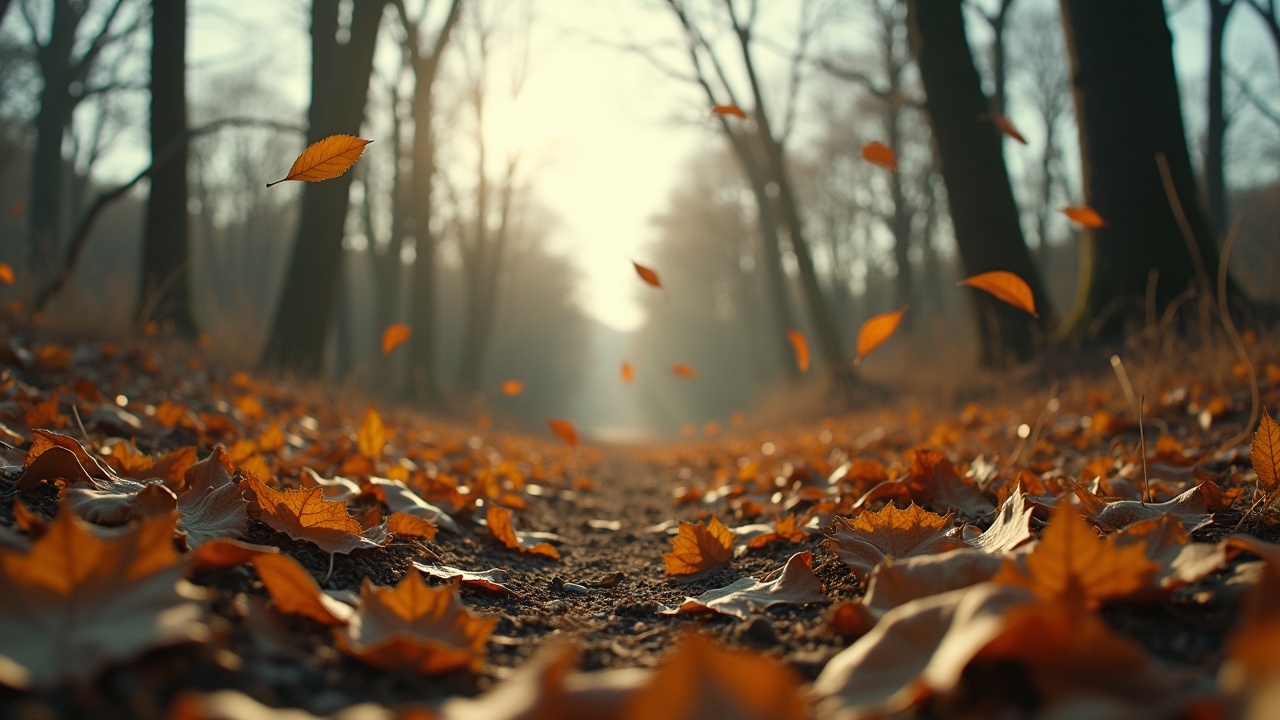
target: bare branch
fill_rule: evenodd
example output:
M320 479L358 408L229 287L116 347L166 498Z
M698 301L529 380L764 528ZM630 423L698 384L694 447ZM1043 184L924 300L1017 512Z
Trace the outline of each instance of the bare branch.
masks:
M89 70L100 53L106 47L113 41L136 30L141 24L141 14L136 22L122 33L114 35L109 33L116 16L126 0L117 0L104 19L98 32L83 55L73 66L71 76L76 79L83 81L87 76Z
M1255 108L1260 114L1280 128L1280 113L1268 105L1261 95L1254 91L1246 79L1227 67L1226 73L1229 78L1234 81L1242 94Z

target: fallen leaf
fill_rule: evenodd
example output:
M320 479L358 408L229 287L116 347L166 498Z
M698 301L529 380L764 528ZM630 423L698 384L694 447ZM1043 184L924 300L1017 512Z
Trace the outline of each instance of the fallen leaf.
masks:
M447 532L458 533L458 526L452 517L441 508L427 501L399 480L373 477L369 482L372 489L379 499L386 504L392 513L405 513L418 517Z
M1028 586L1040 599L1051 602L1061 602L1090 609L1097 608L1103 601L1127 597L1147 587L1161 568L1146 557L1145 540L1120 547L1109 541L1102 540L1079 512L1067 502L1060 501L1051 513L1050 521L1039 542L1025 558L1025 569L1008 559L995 581Z
M901 510L891 504L876 512L864 512L851 519L836 516L827 531L830 548L860 577L866 577L885 557L903 558L924 554L942 552L968 546L963 541L946 536L952 525L950 517L934 514L912 503L907 509Z
M806 529L799 527L795 514L788 514L786 517L776 520L773 526L763 525L762 532L751 533L749 537L744 537L740 527L733 530L736 539L740 541L746 538L746 547L752 549L761 548L772 542L780 541L791 542L802 542L808 539L809 533Z
M576 447L579 441L578 434L575 427L570 421L561 419L548 420L548 425L552 432L566 443L572 447Z
M1106 224L1102 217L1092 208L1080 206L1081 207L1068 207L1060 210L1066 217L1086 228L1095 229L1104 227Z
M389 533L398 537L415 537L430 540L434 539L438 531L434 525L418 516L403 512L397 512L390 515L387 519L387 529Z
M898 168L897 158L895 152L887 146L878 141L872 141L863 146L861 150L861 154L864 159L874 164L884 168L891 172L896 173Z
M898 560L887 558L874 568L868 580L863 605L870 611L882 614L914 600L968 587L989 581L999 572L1003 564L1002 558L971 548L961 548L942 552L913 556Z
M346 628L337 634L338 643L343 651L367 664L393 671L411 670L429 675L464 669L477 673L483 666L487 639L499 618L481 618L473 615L463 607L456 587L428 588L416 570L410 570L394 589L375 586L368 578L364 579L361 590L361 605Z
M974 538L967 540L971 545L987 553L995 555L1003 555L1033 538L1030 523L1034 510L1034 506L1028 505L1019 483L1001 506L994 522L986 531Z
M369 404L357 434L357 443L360 454L370 460L376 461L381 459L387 441L386 434L386 429L380 416L376 411L373 404Z
M680 520L678 534L671 539L673 550L662 557L666 575L694 575L727 564L732 556L732 532L713 516L706 525L700 525Z
M387 326L383 332L381 342L381 348L384 355L388 355L393 351L408 341L412 334L412 328L406 324L400 323L395 323Z
M1134 523L1112 536L1111 540L1118 548L1142 542L1146 556L1159 567L1151 590L1164 594L1202 579L1224 566L1235 552L1225 543L1194 543L1178 519L1172 515L1163 515L1156 518Z
M153 647L207 639L209 632L202 620L201 591L181 578L186 569L172 543L176 517L162 517L143 521L102 538L63 505L56 519L28 553L0 550L0 573L5 589L0 595L0 654L23 671L16 676L0 671L0 682L18 686L47 687L65 681L85 682L108 663L129 658Z
M678 377L689 379L695 379L697 374L695 368L689 365L680 363L672 364L671 372Z
M6 263L0 263L0 281L11 286L15 281L15 275L11 266Z
M508 380L503 382L500 388L503 393L508 396L517 396L523 391L524 387L523 381L515 380Z
M525 553L544 556L556 560L560 558L558 550L548 542L533 542L515 531L510 510L490 502L486 516L486 520L491 536L504 547Z
M286 176L280 180L266 184L268 188L279 183L292 180L314 182L336 178L345 173L361 156L365 147L372 141L345 134L340 134L327 137L309 146L295 161Z
M1144 503L1134 500L1104 500L1082 485L1073 484L1073 489L1086 515L1100 525L1114 529L1120 529L1136 522L1153 519L1166 515L1171 515L1177 518L1189 533L1208 525L1213 521L1208 509L1217 505L1221 502L1221 492L1213 482L1205 482L1187 490L1171 499L1160 503Z
M1002 114L994 114L993 120L998 129L1003 133L1020 144L1027 145L1027 141L1018 131L1010 119Z
M230 460L222 446L216 446L208 457L190 467L184 474L185 491L177 499L177 509L182 514L178 529L186 533L188 546L196 549L214 538L241 538L248 530L247 502L244 498L241 488L232 481Z
M711 590L695 598L686 598L679 606L663 608L658 614L671 615L699 611L711 611L745 620L752 614L777 604L795 604L826 603L831 601L823 591L823 585L814 574L812 568L812 553L805 551L791 556L775 579L767 582L750 577L742 578L725 587Z
M631 363L624 361L621 366L620 375L624 383L631 383L635 377L635 370Z
M900 310L877 315L864 322L859 331L857 339L857 356L854 364L860 363L863 358L893 335L909 306L905 306Z
M958 282L957 286L967 285L983 291L1006 303L1037 317L1034 297L1030 288L1024 280L1016 274L1005 271L993 271L972 276Z
M242 566L250 562L258 555L280 553L279 547L259 545L227 538L217 538L202 544L187 557L189 568L188 574L202 571L224 569Z
M662 287L659 277L655 271L647 267L633 261L633 265L640 278L647 284L658 289Z
M326 501L320 488L278 491L267 486L254 475L246 473L240 486L249 491L251 501L256 501L260 519L276 530L296 540L311 542L324 551L333 554L347 554L354 550L380 547L385 539L385 530L375 529L366 534L359 522L348 513L345 502Z
M877 623L878 618L867 610L861 602L846 601L840 601L831 607L826 615L824 624L832 633L844 637L860 636L865 634Z
M1259 426L1252 439L1251 446L1250 461L1258 479L1258 484L1269 492L1275 491L1280 484L1280 479L1277 475L1277 470L1280 465L1280 427L1264 407Z
M42 480L53 480L61 477L71 484L83 482L98 489L106 489L109 483L119 480L118 476L94 456L90 454L73 437L44 429L33 429L31 445L24 460L23 471L17 483L18 490L27 491L35 487ZM41 460L48 452L62 449L66 454L55 452L52 457ZM70 454L70 462L65 455Z
M177 499L173 492L160 483L141 483L126 479L118 479L103 489L88 487L70 487L63 491L64 499L70 509L78 516L91 523L112 527L123 525L135 520L171 516L177 507Z
M354 612L351 607L324 594L310 573L291 557L282 553L257 555L252 560L255 570L275 602L278 610L283 613L303 616L324 625L337 626L346 624Z
M222 690L205 694L186 689L175 698L166 715L166 720L391 720L430 720L430 716L424 718L408 712L398 715L383 707L368 702L350 706L335 714L319 717L298 708L276 708L265 705L241 692L233 690Z
M717 115L737 117L744 120L748 119L748 114L735 104L727 104L723 105L717 104L712 107L711 112Z
M351 499L361 494L361 488L359 484L348 478L340 476L329 478L322 477L310 468L303 468L299 478L301 487L306 488L317 487L321 488L323 496L329 501L343 501Z
M508 585L510 578L506 571L499 569L491 569L487 571L475 572L442 565L429 565L419 562L413 562L414 567L423 574L429 577L449 582L457 581L463 585L481 589L504 595L515 595L515 591Z
M798 330L793 329L786 332L789 340L792 345L795 355L797 367L800 373L806 373L810 364L810 353L808 344L805 335Z

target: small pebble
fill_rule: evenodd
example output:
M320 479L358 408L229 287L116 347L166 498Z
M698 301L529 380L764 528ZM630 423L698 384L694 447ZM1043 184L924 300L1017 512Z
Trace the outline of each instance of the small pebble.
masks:
M564 612L568 610L568 603L561 599L557 599L548 603L547 607L549 611L560 613Z
M575 583L564 583L561 589L566 592L577 594L585 594L589 591L585 586Z
M772 623L767 618L756 616L748 620L746 624L740 627L739 632L740 637L746 638L769 645L780 643L780 639Z

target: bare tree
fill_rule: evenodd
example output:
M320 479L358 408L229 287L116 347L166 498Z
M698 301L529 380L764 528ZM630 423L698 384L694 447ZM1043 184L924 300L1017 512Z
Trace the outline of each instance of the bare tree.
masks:
M1220 235L1226 232L1227 219L1224 146L1229 123L1224 102L1224 46L1227 24L1237 0L1207 0L1209 8L1209 51L1207 76L1208 86L1207 109L1208 115L1204 165L1209 222L1215 234Z

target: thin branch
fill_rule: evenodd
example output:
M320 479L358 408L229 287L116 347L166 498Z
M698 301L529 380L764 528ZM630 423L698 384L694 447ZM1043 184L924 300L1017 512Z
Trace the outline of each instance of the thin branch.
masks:
M121 35L109 35L110 28L118 12L126 0L117 0L106 16L98 33L93 39L83 55L72 68L71 77L81 80L85 79L90 68L100 52L115 39ZM140 19L133 27L126 30L125 35L134 30L141 25Z
M1280 127L1280 113L1270 107L1262 97L1256 92L1252 88L1245 78L1228 68L1226 71L1229 78L1233 80L1244 97L1267 119Z

